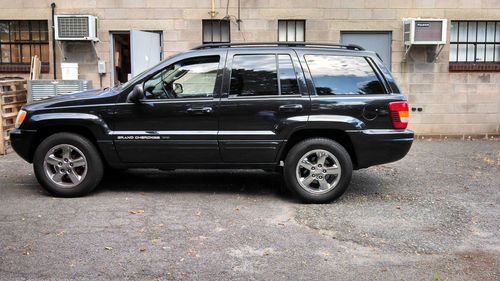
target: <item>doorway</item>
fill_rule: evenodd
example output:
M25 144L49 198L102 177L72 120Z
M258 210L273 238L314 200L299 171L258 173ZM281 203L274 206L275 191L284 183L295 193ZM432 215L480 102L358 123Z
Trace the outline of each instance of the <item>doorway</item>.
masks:
M127 31L110 32L110 37L111 65L112 65L111 72L113 86L126 82L136 75L160 62L162 57L161 31L148 31L133 30Z
M131 73L130 44L130 35L128 31L124 33L116 33L112 34L113 42L112 40L113 50L113 67L112 71L114 72L113 79L113 84L116 85L127 82L129 79L128 75Z
M391 56L392 52L391 48L392 40L392 32L371 31L367 32L353 32L349 31L347 32L341 31L341 44L355 44L361 46L367 50L376 52L380 57L387 68L391 70Z

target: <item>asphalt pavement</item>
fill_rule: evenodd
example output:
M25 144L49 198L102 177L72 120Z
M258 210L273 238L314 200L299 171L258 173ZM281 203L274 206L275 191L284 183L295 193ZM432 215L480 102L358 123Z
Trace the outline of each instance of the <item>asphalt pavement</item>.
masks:
M68 199L50 197L38 184L30 165L14 154L0 157L0 280L7 280L336 280L500 280L500 142L496 140L420 140L415 142L408 156L401 161L354 172L350 188L341 198L331 204L321 205L302 204L289 195L279 192L281 182L279 174L255 170L233 171L179 170L175 171L131 170L107 175L97 190L87 197Z

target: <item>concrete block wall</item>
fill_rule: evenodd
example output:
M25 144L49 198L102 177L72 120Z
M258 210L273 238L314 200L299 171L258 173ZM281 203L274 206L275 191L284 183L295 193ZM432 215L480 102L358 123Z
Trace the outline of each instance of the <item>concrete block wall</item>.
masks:
M301 0L242 0L240 31L234 20L238 13L236 0L215 0L216 18L223 18L226 14L226 8L233 21L231 25L231 38L233 42L277 41L277 19L306 19L306 41L340 42L340 31L392 31L392 70L403 90L407 95L412 107L421 107L422 112L410 112L411 128L420 134L456 134L460 135L499 134L500 114L500 72L472 72L452 73L448 72L448 45L441 53L435 62L429 62L429 53L433 52L426 47L416 48L405 59L402 38L402 18L419 17L445 18L449 20L500 20L500 0ZM0 19L50 19L50 2L56 2L56 14L90 14L98 16L98 34L100 41L96 46L98 56L107 63L107 70L111 70L110 35L110 31L126 31L133 29L163 31L163 56L167 57L200 44L202 39L201 19L210 19L211 0L52 0L0 0ZM93 79L95 87L99 85L97 67L90 54L82 54L84 67L81 72L81 79ZM108 72L103 78L103 88L111 84L111 76ZM57 48L57 58L61 57L60 48ZM42 76L52 78L50 73Z

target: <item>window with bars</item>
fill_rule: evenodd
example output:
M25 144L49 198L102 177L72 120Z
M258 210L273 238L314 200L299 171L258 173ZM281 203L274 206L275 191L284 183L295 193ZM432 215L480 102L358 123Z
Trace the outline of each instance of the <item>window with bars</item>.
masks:
M44 20L0 20L0 65L30 65L32 56L37 55L40 59L42 63L46 63L48 66L49 58L48 23L48 22Z
M450 63L500 63L500 21L451 21L450 55L449 58Z
M305 20L278 20L278 42L305 42Z
M203 20L202 22L203 44L212 43L230 43L230 24L229 20L220 20Z

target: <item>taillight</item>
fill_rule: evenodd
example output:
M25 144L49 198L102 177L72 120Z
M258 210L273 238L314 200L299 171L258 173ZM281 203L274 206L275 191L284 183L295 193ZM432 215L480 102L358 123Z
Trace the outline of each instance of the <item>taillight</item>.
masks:
M393 127L397 129L403 129L407 128L409 114L408 105L409 104L405 101L398 102L400 101L396 102L390 102L389 105L389 109L390 111L393 124Z

